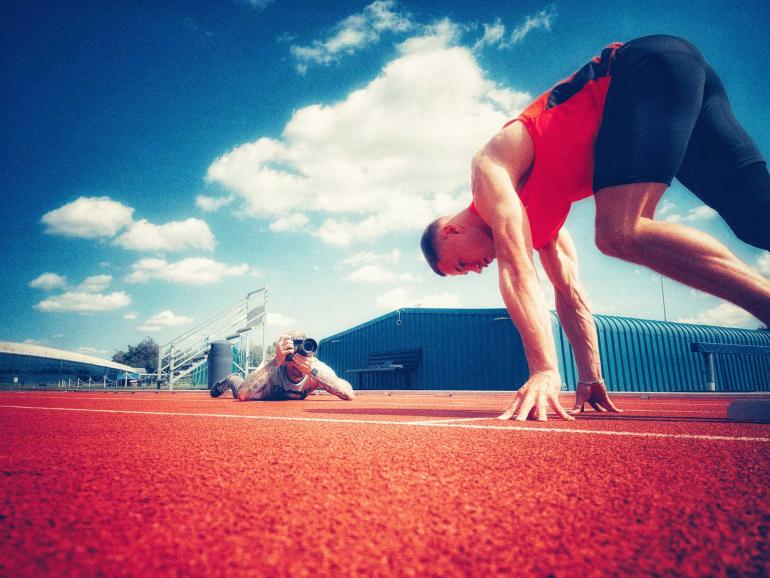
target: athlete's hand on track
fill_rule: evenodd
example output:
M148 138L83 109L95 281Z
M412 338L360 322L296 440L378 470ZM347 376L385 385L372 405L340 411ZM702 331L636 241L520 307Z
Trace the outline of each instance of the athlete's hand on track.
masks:
M569 413L573 415L584 411L584 404L588 403L598 412L608 412L620 413L624 410L618 409L609 398L605 384L602 380L594 383L578 383L576 390L576 398L574 407Z
M559 373L548 373L542 372L531 375L527 382L518 390L513 401L506 411L497 418L501 420L509 420L513 418L517 421L523 421L529 418L539 421L547 421L547 409L549 405L563 420L575 420L561 405L558 399L558 395L561 388Z

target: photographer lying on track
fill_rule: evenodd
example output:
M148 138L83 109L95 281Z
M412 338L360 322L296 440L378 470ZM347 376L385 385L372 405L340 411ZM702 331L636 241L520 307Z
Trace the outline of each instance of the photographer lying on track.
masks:
M317 342L312 339L307 339L304 333L293 331L279 337L275 345L275 355L269 362L264 362L253 372L244 379L236 373L230 375L214 384L210 391L211 396L217 398L228 389L232 391L233 397L241 401L304 399L319 387L345 400L351 400L356 396L350 383L338 377L333 370L315 357Z

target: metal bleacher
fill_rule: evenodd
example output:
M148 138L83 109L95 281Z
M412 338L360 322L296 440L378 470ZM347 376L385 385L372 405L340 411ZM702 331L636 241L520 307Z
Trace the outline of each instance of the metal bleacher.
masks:
M173 391L175 383L181 383L206 364L210 344L215 341L228 341L236 347L242 371L247 374L252 368L248 362L250 350L255 346L261 346L263 357L265 349L265 328L268 288L264 287L249 293L242 299L160 347L157 374L157 383L166 385Z

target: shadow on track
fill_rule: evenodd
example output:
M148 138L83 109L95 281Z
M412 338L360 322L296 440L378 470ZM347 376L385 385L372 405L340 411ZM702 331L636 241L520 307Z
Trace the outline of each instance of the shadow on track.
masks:
M303 413L337 415L382 416L419 417L434 418L484 418L495 419L500 412L491 413L487 410L471 410L392 408L312 409L308 408ZM594 422L599 421L662 423L732 423L724 417L692 417L636 415L591 412L577 415L577 422L584 421ZM553 415L549 411L549 421Z
M365 408L353 408L351 409L307 409L304 413L323 414L349 415L388 416L402 416L419 417L442 418L487 418L492 419L500 413L490 414L489 410L467 410L433 409Z
M594 412L589 414L589 413L578 414L574 417L579 421L617 421L669 423L734 423L727 420L726 417L690 417L678 416L630 415L627 413L619 414L615 414L608 412Z

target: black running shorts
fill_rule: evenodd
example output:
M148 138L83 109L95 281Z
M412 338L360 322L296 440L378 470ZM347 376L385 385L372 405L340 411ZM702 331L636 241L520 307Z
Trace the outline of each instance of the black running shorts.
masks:
M617 50L595 152L594 191L617 185L645 182L671 183L674 176L709 206L718 211L740 238L756 246L770 250L770 177L760 151L735 118L720 79L692 44L678 37L658 35L634 39Z

